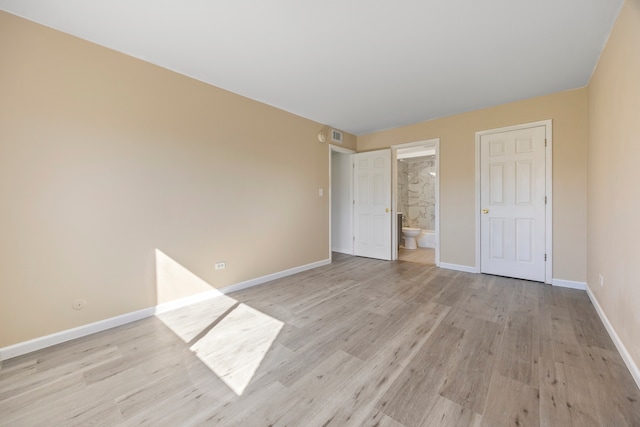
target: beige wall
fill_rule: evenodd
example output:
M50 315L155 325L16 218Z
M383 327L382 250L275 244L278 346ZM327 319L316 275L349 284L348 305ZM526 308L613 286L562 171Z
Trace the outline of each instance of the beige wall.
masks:
M640 0L626 0L590 82L588 92L589 104L588 221L588 281L589 287L635 363L636 367L640 366L640 283L638 271L640 260L640 132ZM604 277L604 287L599 286L599 274Z
M586 174L587 152L587 89L583 88L425 122L358 137L358 152L384 148L397 144L440 137L440 200L441 262L465 266L476 266L475 244L475 132L490 129L549 119L553 121L553 278L581 282L586 282Z
M316 141L321 125L230 93L121 54L0 12L0 201L0 348L5 346L154 305L204 290L187 282L174 284L159 301L156 285L156 248L216 288L327 259L329 255L329 197L318 197L318 188L328 189L329 147ZM78 297L88 301L84 310L73 311L72 302ZM345 147L355 149L356 137L345 133ZM227 261L227 270L214 271L215 261Z

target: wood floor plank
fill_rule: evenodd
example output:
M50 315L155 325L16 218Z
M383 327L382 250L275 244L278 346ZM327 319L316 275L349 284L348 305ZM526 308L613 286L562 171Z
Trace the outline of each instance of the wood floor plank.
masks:
M374 300L369 304L368 309L372 312L385 316L392 316L399 312L405 311L407 304L411 304L411 303L399 298L395 298L386 294L381 293L377 293Z
M345 342L342 348L350 354L363 360L369 359L381 349L384 349L388 344L398 333L411 325L416 318L421 318L428 305L417 305L408 303L404 303L402 307L385 317L383 321L376 323L375 327L370 328L354 337L347 343Z
M457 352L451 356L452 360L445 382L439 390L440 395L457 404L462 408L466 408L471 411L481 415L484 407L499 344L501 338L499 334L503 325L478 319L463 315L466 319L457 323L466 331ZM445 324L449 316L455 315L454 310L444 320ZM456 413L465 412L455 410ZM452 414L447 418L451 419ZM448 409L452 405L447 405Z
M538 311L544 300L544 288L549 286L538 283L526 281L518 281L513 288L512 296L509 306L509 311L521 311L526 313L537 314Z
M400 376L396 380L375 407L389 416L407 426L420 425L427 414L429 407L434 403L439 391L447 380L446 375L449 371L465 335L465 331L445 324L440 324L433 334L416 354Z
M26 360L20 359L20 363L9 364L7 361L3 361L2 368L0 368L0 385L6 388L14 381L18 382L27 377L36 373L37 371L37 365L38 361L34 359L28 359Z
M20 381L4 381L0 382L0 402L6 399L14 398L24 393L28 393L41 387L45 387L50 384L55 383L60 379L69 376L74 376L78 374L82 377L85 371L104 364L114 359L120 357L119 350L114 346L105 346L96 351L88 354L82 353L74 353L66 359L54 357L59 363L56 367L47 358L37 359L36 372L23 377ZM41 365L47 366L42 369Z
M128 414L122 425L134 426L138 425L173 426L204 425L206 419L212 417L216 410L235 399L236 395L229 390L222 391L221 385L205 380L196 380L190 384L183 387L177 386L169 398L158 400L149 404L132 414Z
M568 308L551 305L544 305L540 310L538 319L540 327L540 336L545 339L550 339L562 342L573 343L578 344L575 331L573 327L573 323Z
M586 373L582 370L552 360L542 359L541 364L540 398L541 414L540 425L545 426L582 426L586 427L599 425L598 417L590 391Z
M38 411L38 414L31 413L23 419L18 419L14 421L14 426L26 425L27 426L82 426L87 425L108 427L120 424L122 420L121 416L113 402L103 402L96 404L84 400L78 404L70 404L67 402L57 404L43 411Z
M431 265L435 266L435 248L427 248L407 249L401 246L398 251L398 261L407 261L413 263L418 263L424 265Z
M288 395L288 389L277 381L264 384L260 387L251 389L239 396L221 405L219 405L212 411L208 409L206 416L202 418L202 422L194 425L215 426L242 426L244 421L251 418L253 413L258 410L265 407L265 402L274 402L282 396Z
M425 303L430 302L440 293L441 293L449 281L444 280L440 280L437 269L433 268L434 269L427 270L424 275L417 275L415 280L411 280L418 283L417 292L412 296L412 301L416 303Z
M238 394L243 392L261 363L264 355L268 352L283 326L282 322L241 303L196 342L189 347L213 372Z
M494 372L487 400L487 404L482 419L482 427L493 427L512 426L521 427L540 426L539 418L540 406L538 389Z
M534 315L528 312L514 311L509 313L504 331L502 335L502 341L496 362L496 371L503 375L512 379L534 387L538 386L538 379L539 337L538 333L539 329Z
M379 427L405 427L404 425L394 420L378 410L374 409L369 417L361 424L362 426Z
M349 323L352 318L356 318L360 313L359 311L354 311L352 307L339 305L329 310L323 315L319 316L317 320L310 323L304 327L298 329L295 333L291 334L283 344L289 348L296 351L312 345L327 341L335 330Z
M319 407L323 406L331 396L334 389L338 387L348 378L350 373L357 370L362 364L360 360L341 351L336 351L289 388L290 393L272 397L273 404L268 406L261 405L244 420L233 420L241 425L272 425L276 426L295 425L302 425L300 421L310 412Z
M235 299L225 295L220 295L208 300L170 311L158 314L157 317L177 335L182 338L184 342L189 342L205 329L215 322L237 303Z
M573 298L568 305L569 310L573 321L573 326L576 333L576 337L581 345L588 347L592 346L615 351L615 347L604 326L600 320L591 302L588 300Z
M588 366L591 370L591 375L587 376L589 388L593 396L594 404L597 410L601 425L612 426L640 426L640 391L630 376L622 359L617 352L596 347L589 347L586 351L589 362Z
M84 384L81 372L64 375L56 378L50 378L48 382L24 389L18 394L14 395L9 394L0 400L0 425L15 425L17 419L23 419L35 422L39 419L39 413L47 413L49 408L55 406L56 402L63 401L77 392L84 390ZM40 419L46 419L46 416L40 416Z
M562 363L569 366L573 366L579 368L583 368L584 366L585 355L583 353L583 347L574 342L564 342L556 340L541 339L540 342L541 355L551 360Z
M493 287L486 289L477 288L467 290L464 296L455 307L462 310L471 317L484 320L491 322L502 322L506 317L510 300L511 292L505 292L498 288Z
M464 407L444 397L436 396L434 405L431 405L429 410L422 421L421 426L426 427L436 426L445 427L449 427L470 426L468 427L480 426L482 418L479 414L472 410Z
M356 426L366 422L366 417L374 410L374 406L382 397L408 365L416 354L429 339L448 312L448 308L437 304L429 304L422 310L411 317L409 322L405 324L370 358L361 367L353 376L333 393L328 404L309 414L305 420L309 425L340 426L352 425Z
M495 276L459 272L406 261L391 262L334 254L333 263L25 355L0 362L0 426L74 425L151 426L377 426L402 427L435 426L568 425L640 426L640 392L585 292ZM242 388L228 380L242 378Z
M322 291L310 292L293 296L288 300L283 300L282 303L286 305L293 314L299 314L327 301L339 299L347 293L350 289L358 286L358 282L351 279L345 279L337 280L333 283L323 283Z
M544 295L543 296L543 302L544 306L553 306L557 307L566 308L567 306L564 294L562 292L558 292L557 289L551 286L545 286L543 290Z

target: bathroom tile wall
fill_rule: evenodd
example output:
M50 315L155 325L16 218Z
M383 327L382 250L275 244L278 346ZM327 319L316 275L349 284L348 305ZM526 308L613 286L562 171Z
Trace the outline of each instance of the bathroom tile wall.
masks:
M430 230L435 230L435 176L436 172L435 165L435 156L426 156L413 158L398 160L398 197L397 204L398 212L402 212L406 218L405 227L412 227Z

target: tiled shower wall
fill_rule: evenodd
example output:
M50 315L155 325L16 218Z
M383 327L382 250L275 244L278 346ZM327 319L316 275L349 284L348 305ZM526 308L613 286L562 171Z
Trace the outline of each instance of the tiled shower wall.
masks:
M398 160L398 212L402 212L406 218L405 227L412 227L430 230L435 230L435 175L436 171L435 166L435 156L420 157Z

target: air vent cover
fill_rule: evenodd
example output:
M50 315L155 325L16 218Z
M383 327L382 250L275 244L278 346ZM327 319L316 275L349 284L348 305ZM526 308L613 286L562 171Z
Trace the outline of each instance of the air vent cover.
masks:
M332 128L331 137L332 141L335 142L340 143L340 145L343 141L343 133L340 131L333 129Z

